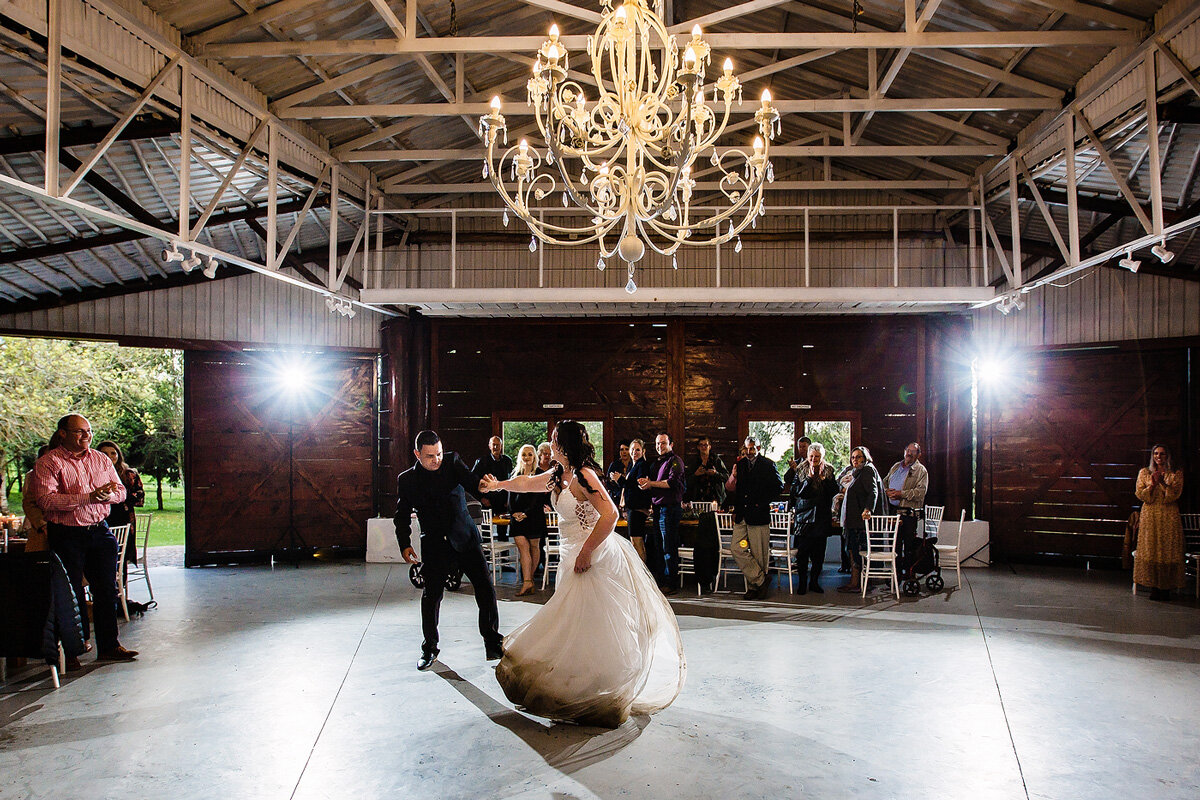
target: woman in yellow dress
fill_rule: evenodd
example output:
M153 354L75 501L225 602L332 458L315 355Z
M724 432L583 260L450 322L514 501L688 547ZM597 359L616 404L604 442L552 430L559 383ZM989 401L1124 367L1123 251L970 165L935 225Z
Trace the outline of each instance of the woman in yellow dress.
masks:
M1184 540L1178 503L1183 487L1182 471L1173 469L1169 450L1163 444L1152 447L1150 465L1139 472L1136 485L1136 495L1142 502L1133 577L1135 583L1151 587L1151 600L1170 600L1170 590L1184 587Z

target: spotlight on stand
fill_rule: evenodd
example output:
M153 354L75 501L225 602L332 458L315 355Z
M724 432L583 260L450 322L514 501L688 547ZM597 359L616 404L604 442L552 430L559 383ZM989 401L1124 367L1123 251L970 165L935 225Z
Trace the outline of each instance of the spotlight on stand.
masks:
M1164 264L1168 263L1175 258L1175 253L1169 250L1165 246L1165 240L1164 240L1151 248L1151 253L1154 255Z
M189 273L194 269L200 266L201 260L198 256L194 255L183 260L181 265L185 273Z
M161 260L165 263L179 262L184 260L183 254L176 248L174 246L161 251Z
M1123 268L1127 269L1133 273L1137 273L1140 267L1140 261L1132 258L1132 251L1126 253L1125 257L1119 260L1118 265Z
M208 279L215 279L216 274L219 264L215 258L209 255L205 260L205 265L201 273Z

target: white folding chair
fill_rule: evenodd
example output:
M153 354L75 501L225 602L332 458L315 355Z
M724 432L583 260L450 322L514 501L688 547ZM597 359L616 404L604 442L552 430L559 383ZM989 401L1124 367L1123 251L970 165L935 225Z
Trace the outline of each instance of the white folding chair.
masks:
M1200 513L1186 513L1181 515L1185 544L1185 569L1189 561L1192 565L1191 574L1195 582L1196 599L1200 599Z
M125 571L123 567L127 549L130 525L113 526L110 530L116 538L118 550L116 577L118 600L122 610L125 621L130 621L125 594Z
M736 563L732 555L733 517L732 512L716 512L715 514L719 545L718 572L714 585L727 585L728 574L737 569ZM726 580L726 584L722 584L722 580Z
M924 509L924 529L923 534L924 538L938 538L939 527L944 515L944 506L930 506L926 505Z
M130 563L125 579L127 585L139 580L146 582L150 600L154 600L152 585L149 579L147 553L149 533L153 517L152 513L136 513L135 543L137 543L137 535L140 534L140 543L138 547L137 560Z
M772 511L770 518L768 572L787 573L788 579L789 595L794 593L795 560L798 551L793 547L792 534L793 512L789 511L783 512Z
M935 544L934 548L937 554L939 567L943 574L950 568L954 569L956 573L957 586L961 586L961 546L966 512L964 508L960 515L960 525L953 545L942 542Z
M483 551L490 565L493 576L493 583L497 583L504 567L508 566L516 570L518 561L518 552L515 542L496 540L495 535L495 527L491 509L482 509L483 518L479 527L481 536Z
M678 551L679 555L678 570L680 576L685 575L696 576L695 567L695 554L694 547L681 546ZM697 581L697 595L701 595L701 587L699 581Z
M864 599L870 578L888 578L898 601L900 597L896 560L897 556L896 549L899 515L873 516L866 521L867 550L859 552L863 560L861 575L861 589Z
M561 558L561 544L559 528L560 519L558 512L550 511L546 512L547 520L546 532L544 541L545 553L543 572L542 590L546 589L552 573L556 574Z

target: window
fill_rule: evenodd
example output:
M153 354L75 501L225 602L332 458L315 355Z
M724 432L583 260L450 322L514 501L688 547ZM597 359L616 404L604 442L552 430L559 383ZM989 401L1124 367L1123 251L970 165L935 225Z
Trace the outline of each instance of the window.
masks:
M514 466L519 464L518 453L523 445L528 444L535 448L543 442L548 441L548 425L546 421L528 420L504 420L501 424L501 431L500 435L504 443L504 452L513 460Z
M749 422L747 435L755 439L761 453L773 461L781 477L785 474L794 451L794 435L795 425L792 421L780 420L754 420Z
M755 438L761 451L774 461L781 476L786 473L789 461L794 458L794 442L799 435L807 435L811 441L821 443L826 449L825 460L838 470L848 464L850 448L861 439L861 415L856 411L804 410L800 412L790 411L742 412L740 419L740 437L751 436Z

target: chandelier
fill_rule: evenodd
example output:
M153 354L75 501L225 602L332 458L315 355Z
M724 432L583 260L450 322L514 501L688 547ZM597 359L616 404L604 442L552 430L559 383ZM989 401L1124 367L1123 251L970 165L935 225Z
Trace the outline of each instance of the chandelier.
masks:
M499 96L492 98L491 112L480 119L480 134L487 146L483 172L507 205L502 219L507 227L509 208L531 229L530 251L536 251L538 244L577 245L599 242L598 270L616 254L627 263L627 292L635 292L634 269L647 247L670 258L675 269L679 246L711 246L735 240L735 251L741 251L740 233L763 214L764 185L775 177L768 158L769 144L779 128L779 117L766 90L754 115L758 130L751 151L713 146L727 126L733 100L741 101L741 85L728 58L712 90L714 104L719 94L724 107L719 119L706 100L705 72L711 53L697 24L688 43L681 49L662 21L661 0L650 10L647 0L627 0L613 10L611 0L601 0L604 15L587 45L596 96L590 99L582 84L569 76L569 54L554 25L538 54L526 89L545 148L540 152L525 139L510 147ZM697 184L696 159L706 154L724 202L715 214L694 218L690 204ZM587 223L575 225L546 221L545 215L560 192L564 209L574 205L586 212Z

